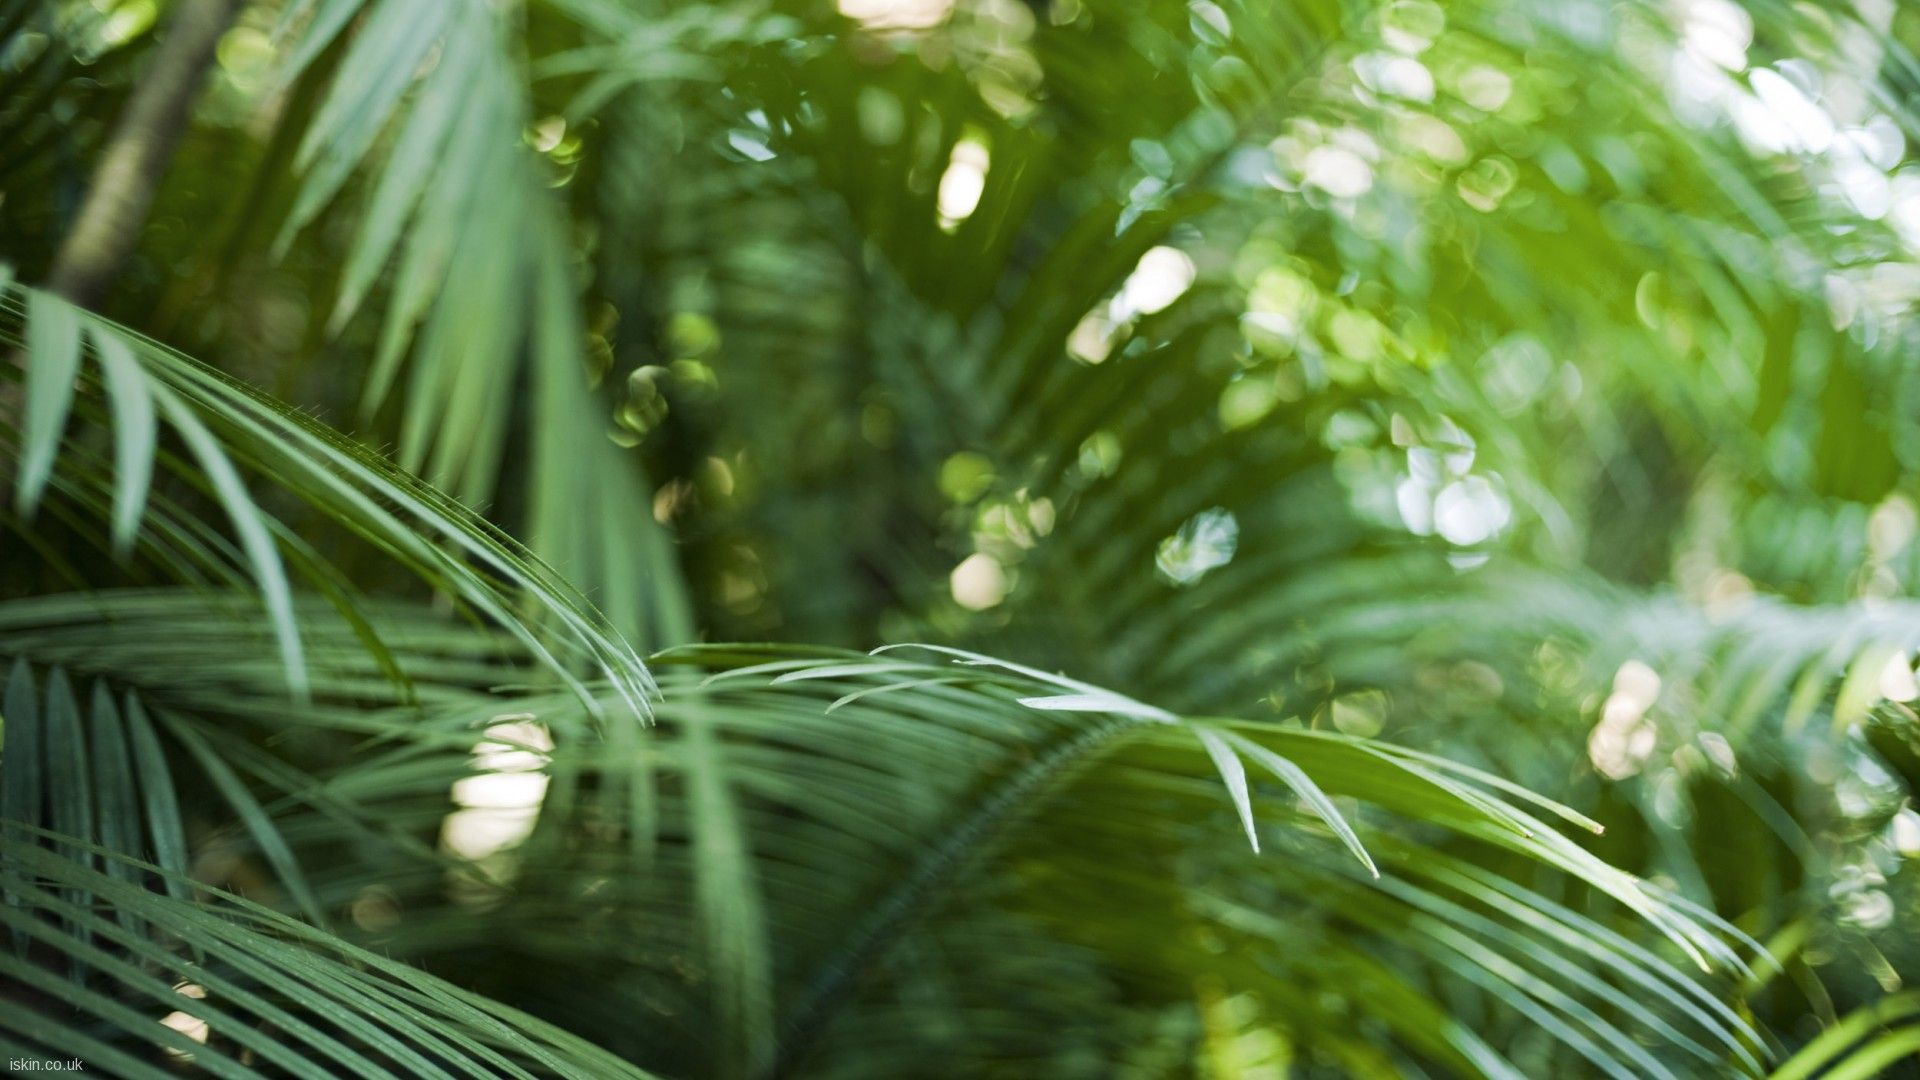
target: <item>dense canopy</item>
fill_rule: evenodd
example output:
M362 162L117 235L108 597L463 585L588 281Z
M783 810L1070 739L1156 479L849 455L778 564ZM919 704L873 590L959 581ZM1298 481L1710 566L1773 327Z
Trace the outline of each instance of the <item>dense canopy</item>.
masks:
M1920 153L1920 11L1890 0L836 0L0 0L0 924L0 1056L130 1077L1829 1077L1920 1074L1920 681Z

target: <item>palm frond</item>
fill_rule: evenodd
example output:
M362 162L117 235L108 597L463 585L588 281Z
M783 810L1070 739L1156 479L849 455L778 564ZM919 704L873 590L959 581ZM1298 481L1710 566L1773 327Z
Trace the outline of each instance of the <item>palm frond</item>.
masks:
M298 612L314 647L314 693L307 703L288 703L277 665L257 657L266 632L243 599L180 590L148 594L106 592L6 604L0 618L0 654L14 659L5 697L6 745L0 779L8 819L30 828L51 828L131 859L156 861L170 892L180 899L191 850L222 846L235 858L256 857L267 878L254 889L284 899L312 925L326 927L344 899L332 881L314 879L307 869L330 846L351 842L392 872L435 873L447 866L429 847L452 788L470 770L468 755L479 735L462 708L485 700L473 687L507 672L474 659L498 653L495 640L474 632L422 634L423 619L381 618L378 629L404 657L410 681L400 688L326 603L311 600ZM303 759L290 760L268 748L291 740L305 748ZM399 744L383 752L345 749L370 737ZM416 702L431 701L445 721L423 724ZM124 878L132 863L107 861L108 872ZM93 859L68 850L66 856L88 866ZM73 670L91 707L82 708Z
M20 358L15 579L41 595L0 603L6 742L0 765L0 867L30 1009L0 1024L0 1048L44 1053L76 1031L125 1070L411 1073L611 1072L597 1049L548 1039L520 1008L640 1066L679 1076L1602 1075L1866 1075L1911 1052L1917 722L1913 410L1916 22L1904 9L1654 2L1410 3L1245 0L647 8L599 0L292 0L269 58L259 9L244 16L115 309L140 321L156 270L169 281L148 326L325 413L358 406L357 435L396 447L397 467L115 325L1 281L0 348ZM145 37L99 52L101 6L0 4L0 221L28 275ZM701 646L665 652L657 728L598 719L652 689L624 638L651 648L708 637L935 647ZM175 223L233 219L221 273ZM406 1010L442 1000L399 964L434 972L482 1013ZM279 230L272 270L241 281L261 219ZM231 941L221 918L259 935L216 956L170 921ZM331 959L281 993L286 946ZM255 177L244 210L207 209L236 172ZM190 962L209 977L198 1012L170 987ZM524 537L551 573L459 504ZM298 926L187 883L190 873ZM532 1041L488 1042L488 1016Z
M1769 1074L1771 1080L1808 1080L1815 1076L1851 1080L1882 1075L1888 1067L1920 1050L1920 1030L1915 1029L1913 1020L1920 1011L1920 999L1912 991L1892 995L1852 1013L1814 1039Z
M1212 971L1273 1005L1320 1000L1286 1028L1303 1050L1335 1060L1365 1051L1315 1026L1315 1008L1353 1008L1389 1019L1334 973L1366 970L1365 986L1400 995L1433 978L1517 1023L1537 1023L1614 1075L1669 1074L1668 1049L1755 1075L1764 1052L1757 1037L1704 986L1644 946L1524 884L1518 866L1548 867L1597 902L1661 929L1674 952L1731 974L1745 969L1736 937L1594 859L1503 793L1370 742L1274 725L1180 718L1099 688L968 653L956 665L824 650L701 645L657 657L666 679L657 737L626 755L555 747L553 791L591 791L618 780L653 785L644 845L621 807L551 795L536 833L513 853L513 885L490 916L487 939L440 947L568 957L622 988L616 998L645 1000L720 1033L713 1044L651 1045L615 1038L606 1045L668 1071L824 1070L835 1075L895 1074L917 1055L984 1064L1074 1024L1050 1005L1014 1024L995 1000L937 1007L990 1010L961 1025L958 1044L887 988L908 969L922 982L929 954L947 955L954 986L1007 986L991 968L1009 947L1035 960L1041 1001L1088 1008L1053 977L1126 986L1125 1000L1175 1012L1193 1007L1192 980ZM1487 1075L1525 1074L1473 1035L1409 1015L1393 1040L1399 1051ZM549 926L570 881L594 882L584 916L608 934L585 955ZM599 1032L615 1025L605 1005L552 982L523 991ZM693 985L651 960L649 941L703 941ZM1242 829L1249 816L1263 853L1224 854L1220 838ZM1097 893L1104 908L1137 913L1111 925L1076 918ZM1379 880L1353 855L1330 858L1344 840L1378 864ZM1146 932L1179 911L1194 930ZM777 949L742 928L760 922L777 932ZM1665 1050L1644 1050L1634 1030L1668 1038ZM1524 926L1495 930L1516 906L1530 913ZM599 834L603 840L575 850L559 838ZM545 719L553 706L527 699L525 710ZM1612 978L1653 990L1623 996ZM1246 944L1219 951L1220 934ZM1248 957L1226 972L1221 955Z
M643 1077L647 1074L559 1029L234 896L202 888L204 903L154 893L125 879L131 874L169 872L56 834L30 829L29 834L65 845L66 855L14 839L20 825L9 821L0 886L10 902L0 919L34 947L78 965L78 978L50 972L29 953L0 955L0 972L35 995L0 1018L28 1057L61 1058L75 1056L123 1076L172 1076L176 1061L233 1077L275 1072L298 1076L581 1075ZM117 875L89 865L95 857L124 867Z
M397 462L472 506L486 505L510 483L523 492L529 546L596 598L622 633L661 647L689 634L668 540L649 514L650 498L639 463L611 441L612 425L580 422L602 408L585 381L592 376L564 210L548 189L557 167L522 143L535 119L522 57L513 55L507 37L513 12L482 3L455 3L424 11L409 2L358 0L316 9L295 36L285 78L305 77L316 56L346 39L320 108L304 132L296 164L305 174L278 241L283 250L361 171L378 172L348 254L330 327L338 334L382 282L397 253L378 344L360 407L369 418L394 394L404 361L410 368L400 411ZM516 420L531 429L525 456L508 454ZM517 413L522 384L532 386L532 409ZM505 482L500 470L517 457L525 463ZM487 212L499 204L518 208L515 214Z
M113 491L114 519L123 524L141 514L139 497L157 461L211 491L230 517L274 624L289 684L299 692L308 681L281 548L292 544L287 529L258 509L239 474L240 465L272 478L282 490L447 595L514 634L565 681L579 689L574 671L582 666L619 686L627 708L644 715L651 681L638 657L580 596L502 532L398 468L296 411L132 332L34 289L7 287L0 344L24 349L28 425L15 446L20 462L19 496L29 510L49 481L86 507ZM78 374L90 388L105 384L115 406L112 425L125 469L109 483L80 456L76 477L53 471L74 405L70 387ZM156 413L178 434L193 458L192 465L159 454ZM540 634L512 610L519 593L553 623L552 632ZM98 409L76 413L81 422L105 427ZM81 368L82 355L94 356L97 367Z
M386 625L431 712L403 728L328 702L400 700L346 625L309 605L302 621L314 627L316 704L289 711L268 732L318 724L441 748L427 782L443 791L464 772L477 725L509 708L553 728L552 789L533 835L509 854L511 890L496 894L487 942L467 940L433 914L432 889L411 892L421 924L388 944L436 966L460 950L553 949L550 900L587 881L624 937L683 934L705 942L704 978L689 997L637 970L610 976L713 1016L727 1036L700 1058L727 1071L760 1071L827 1045L878 1072L899 1067L898 1048L844 1046L896 956L935 947L947 932L1032 935L1026 950L1094 948L1102 978L1150 979L1162 1009L1192 999L1161 996L1209 963L1201 953L1139 956L1085 941L1070 916L1090 889L1112 890L1145 918L1173 903L1218 932L1300 948L1302 928L1333 917L1351 927L1254 983L1275 995L1317 970L1362 970L1377 993L1406 993L1409 957L1439 964L1431 973L1544 1026L1607 1069L1647 1067L1629 1029L1660 1033L1685 1052L1755 1067L1757 1040L1705 990L1650 951L1490 867L1501 850L1561 873L1661 928L1685 954L1737 972L1743 961L1722 932L1587 856L1502 792L1383 745L1266 724L1187 720L1087 683L964 652L954 664L830 651L711 646L674 652L657 737L616 751L562 694L487 701L485 657L512 639ZM235 731L276 693L271 668L220 642L264 633L231 603L163 592L17 603L0 620L0 651L105 675L165 704L166 732L244 828L267 863L282 868L335 831L312 832L303 805L362 824L343 835L367 835L379 812L353 794L384 787L383 804L406 796L364 752L325 785L277 774ZM1513 1074L1487 1043L1407 1017L1404 1051L1496 1075ZM1350 845L1366 862L1341 863L1271 824L1277 817ZM1222 859L1213 833L1251 823L1267 854ZM1054 868L1008 893L1043 850L1084 850L1088 866ZM1245 902L1245 888L1298 898L1308 909L1279 922ZM368 879L342 866L312 890L330 908ZM549 1009L574 997L538 981L495 995ZM47 745L30 706L9 705L8 731ZM1459 837L1468 847L1448 856L1405 826L1412 821ZM111 787L68 781L64 790L126 809ZM1364 1053L1358 1046L1308 1037L1298 1037L1332 1059ZM667 1068L675 1051L621 1046L608 1047ZM1532 911L1522 927L1495 929L1484 913ZM1608 988L1612 977L1652 989L1646 1005ZM615 1033L585 1002L576 1030ZM99 846L144 824L100 824ZM76 755L98 753L102 740L68 736ZM437 860L425 853L398 856L434 874ZM374 880L408 880L390 857ZM172 627L204 626L205 641L182 640ZM647 817L630 817L627 797L649 800ZM30 676L12 688L19 701L38 688ZM678 674L687 665L720 672L705 678ZM778 952L756 927L779 928ZM614 837L579 850L581 836ZM182 604L206 614L183 623Z

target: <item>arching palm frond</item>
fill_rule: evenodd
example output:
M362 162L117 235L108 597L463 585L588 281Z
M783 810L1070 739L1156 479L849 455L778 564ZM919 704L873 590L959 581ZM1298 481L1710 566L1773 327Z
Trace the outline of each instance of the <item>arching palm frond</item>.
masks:
M528 648L568 681L581 664L622 688L629 708L644 713L649 678L641 661L579 596L504 534L410 475L273 399L149 340L39 291L7 285L0 344L20 350L25 365L6 374L25 379L23 426L12 443L18 462L17 497L22 513L33 510L49 484L97 521L112 517L117 544L129 545L148 505L152 476L159 467L212 495L233 522L237 551L220 542L209 551L205 537L175 511L155 512L159 525L140 536L143 551L176 576L199 577L227 562L248 566L271 613L289 684L298 692L307 680L283 553L289 552L350 611L352 605L325 574L311 548L255 504L239 469L271 477L276 488L480 615L519 635ZM512 589L521 592L552 620L554 632L542 635L514 614ZM87 447L86 429L111 431L117 446L112 470ZM188 459L161 452L159 423L163 419L184 446ZM90 391L76 400L75 380Z
M15 1001L0 1021L8 1053L23 1058L78 1059L119 1076L171 1077L182 1065L228 1076L277 1074L307 1077L417 1075L646 1077L645 1072L559 1029L237 897L198 887L208 900L196 903L152 893L128 877L150 872L178 881L160 868L66 841L65 856L13 838L0 847L0 918L20 941L72 965L72 975L53 975L28 953L0 953L0 970L35 997ZM106 858L106 873L72 856L76 853ZM92 898L109 907L114 917L103 917Z
M1373 619L1334 619L1321 627L1332 683L1319 716L1345 726L1358 707L1390 737L1416 737L1423 723L1446 726L1455 715L1498 716L1499 737L1448 741L1448 752L1525 783L1547 785L1608 827L1595 852L1615 864L1665 882L1763 935L1787 977L1756 980L1741 990L1768 1024L1813 1035L1809 1014L1835 1022L1832 1001L1871 999L1893 987L1911 946L1896 917L1906 893L1897 871L1920 770L1920 727L1912 710L1912 662L1920 626L1910 603L1893 600L1814 606L1736 593L1696 599L1626 590L1577 574L1488 566L1402 603L1383 603ZM1393 624L1425 627L1414 636L1386 631ZM1834 784L1835 768L1851 778Z
M625 63L657 68L649 78L696 74L700 67L669 33L640 54L598 40L553 58L521 56L510 36L520 14L494 5L462 2L425 10L403 2L355 2L291 8L286 23L294 27L285 78L324 79L325 93L304 132L295 165L305 173L280 235L283 249L362 172L376 172L346 257L329 329L338 334L372 294L385 292L385 312L360 408L368 418L393 397L400 398L397 461L470 505L483 506L506 494L518 497L529 545L604 605L614 626L637 640L663 645L687 639L691 630L668 540L652 517L650 488L637 457L614 444L614 425L581 422L606 406L587 385L605 375L591 355L565 207L548 189L578 169L578 137L566 135L567 115L536 115L529 64L565 72L596 48L611 49ZM571 33L604 34L608 11L587 4L566 12ZM691 19L679 28L699 42L711 25ZM338 65L320 72L316 60L338 49Z
M480 939L452 937L430 963L466 955L475 975L522 967L513 957L567 956L560 969L595 974L498 987L598 1031L617 1032L624 1000L687 1019L671 1043L643 1033L609 1034L604 1045L670 1072L893 1074L933 1054L963 1073L1038 1053L1047 1072L1099 1074L1126 1049L1122 1016L1135 1009L1177 1024L1195 1017L1210 971L1265 1004L1300 1052L1332 1062L1424 1057L1484 1075L1524 1075L1498 1048L1426 1011L1388 1017L1390 1050L1318 1025L1319 1010L1374 1009L1364 994L1419 996L1434 978L1518 1023L1543 1023L1605 1072L1682 1069L1640 1050L1630 1030L1665 1032L1718 1067L1758 1070L1760 1042L1700 985L1649 950L1511 876L1528 862L1553 869L1603 907L1633 911L1672 934L1672 947L1728 975L1743 969L1740 946L1644 885L1612 874L1504 791L1387 746L1266 724L1184 719L1106 690L968 653L957 666L895 650L873 657L823 650L703 645L658 658L668 674L655 737L628 753L555 751L553 791L621 789L645 801L549 803ZM571 939L553 920L569 909L599 929L593 941ZM1489 935L1493 915L1528 910L1526 930ZM1616 977L1649 989L1658 1001L1638 1004L1609 987ZM1135 914L1112 922L1080 917L1094 903ZM669 940L700 943L676 959L657 952ZM1225 833L1243 836L1238 853L1220 848ZM683 677L681 663L718 674ZM1049 1039L1076 1030L1093 1042ZM1020 986L1023 1007L999 997Z
M77 940L112 957L132 943L72 913L172 875L115 871L204 820L233 822L233 855L274 875L267 889L326 923L380 895L396 915L341 919L339 932L371 936L388 955L450 974L504 1004L533 1010L648 1066L671 1070L896 1072L919 1054L985 1062L1049 1047L1048 1031L1084 1029L1089 1050L1122 1054L1113 1018L1140 1012L1180 1027L1219 1007L1194 986L1228 954L1249 959L1232 980L1280 1016L1303 1052L1351 1064L1412 1056L1487 1075L1524 1075L1528 1065L1444 1015L1418 1007L1389 1014L1390 1050L1313 1020L1381 997L1420 998L1436 978L1515 1023L1540 1024L1606 1071L1682 1068L1639 1048L1634 1031L1664 1036L1679 1053L1754 1072L1759 1040L1672 960L1688 954L1728 977L1744 970L1739 942L1558 837L1543 818L1567 812L1390 746L1266 724L1185 719L1100 688L980 656L703 646L660 658L669 677L654 731L635 743L626 724L599 728L568 694L488 693L517 643L398 610L370 613L417 689L409 705L326 606L303 606L315 679L311 705L285 703L274 666L246 647L269 633L245 602L160 591L19 602L0 612L0 654L17 658L7 706L10 849L74 869L33 869L67 898L49 968ZM550 732L537 819L518 846L475 855L435 846L465 781L497 775L475 743L504 738L502 723ZM968 1035L955 1044L888 989L903 963L953 984ZM1672 952L1632 940L1515 872L1528 863L1548 870L1602 906L1646 919L1670 936ZM1029 987L1039 1011L1006 1016L1004 1002L970 997L971 972L986 985ZM708 1021L635 1031L623 1000ZM1088 923L1077 915L1096 893L1136 913L1141 925ZM16 805L25 775L49 776L50 818ZM114 757L119 718L130 719L137 779ZM65 672L106 681L86 715ZM167 787L193 793L180 824L168 822ZM90 820L63 815L61 798L113 809ZM43 823L79 838L35 842ZM1116 995L1104 1004L1080 998L1097 985ZM696 942L676 961L660 942ZM711 1022L717 1042L685 1041ZM484 903L484 929L462 913Z
M384 443L394 465L249 387L43 293L0 282L0 402L18 385L8 560L1 614L0 890L12 897L0 1049L36 1057L74 1046L127 1073L787 1076L1542 1075L1865 1075L1911 1053L1920 737L1915 687L1913 338L1912 13L1771 4L1306 0L651 6L608 0L293 0L270 55L260 7L233 34L115 312ZM104 42L95 5L0 4L0 229L30 278L147 38ZM655 727L603 719L655 690L623 637L652 649L709 637L787 641L664 651ZM254 356L251 315L280 343Z
M1913 1019L1920 1004L1911 991L1892 995L1852 1013L1805 1046L1771 1074L1773 1080L1804 1080L1816 1076L1848 1080L1884 1075L1884 1071L1920 1048L1920 1033L1914 1030Z
M343 934L371 925L366 909L476 873L464 860L435 846L460 781L472 775L475 749L501 707L483 688L515 673L501 658L526 654L511 634L478 631L414 609L377 605L364 614L389 646L385 663L368 654L356 626L319 599L298 604L312 678L308 701L289 700L279 666L259 652L272 633L247 596L167 590L93 593L9 603L0 615L0 653L13 659L4 699L6 745L0 760L0 887L15 949L5 962L15 1008L4 1026L25 1041L8 1045L27 1057L71 1055L124 1075L158 1075L174 1061L237 1076L271 1070L300 1075L645 1075L571 1034L348 943ZM211 878L299 914L299 920L214 888ZM593 715L564 693L584 727L563 737L589 739ZM398 662L409 678L396 686L384 664ZM595 692L619 707L620 696L602 683Z
M486 634L407 607L377 606L365 615L388 649L385 662L369 654L359 636L368 628L343 619L326 602L310 598L298 605L313 681L307 701L288 701L279 667L260 653L270 634L245 597L175 589L146 592L115 590L11 602L0 609L0 654L14 659L7 690L7 817L31 826L50 827L136 858L150 858L176 873L188 872L186 836L224 836L217 846L256 865L270 886L233 867L234 880L257 880L316 925L326 925L359 891L309 873L347 844L397 878L441 875L450 865L433 847L453 786L471 770L470 755L488 718L500 711L483 689L518 675L505 658L520 655L506 633ZM387 665L401 663L407 680L396 684Z

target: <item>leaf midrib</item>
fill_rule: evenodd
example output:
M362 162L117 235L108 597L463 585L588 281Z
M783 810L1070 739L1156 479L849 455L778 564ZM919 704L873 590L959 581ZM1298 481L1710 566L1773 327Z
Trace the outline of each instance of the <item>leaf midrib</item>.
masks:
M1024 804L1040 797L1050 781L1069 767L1108 749L1118 739L1152 725L1149 720L1113 714L1052 747L990 789L971 812L966 815L872 906L833 952L815 967L804 994L782 1021L774 1057L759 1074L766 1080L786 1076L804 1055L832 1011L840 1005L858 972L884 950L922 907L921 901L936 888L961 876L973 865L973 856L987 846L997 825L1016 815Z

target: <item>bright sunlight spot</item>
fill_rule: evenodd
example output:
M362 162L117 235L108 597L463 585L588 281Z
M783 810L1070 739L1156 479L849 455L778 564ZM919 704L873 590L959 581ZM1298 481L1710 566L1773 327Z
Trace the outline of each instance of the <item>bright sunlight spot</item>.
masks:
M160 1020L161 1024L197 1043L207 1044L210 1034L210 1026L206 1020L187 1012L175 1010ZM184 997L203 1001L207 996L206 989L198 984L183 982L174 986L174 992ZM167 1050L169 1054L179 1060L191 1061L194 1054L177 1047L169 1046Z
M1742 134L1757 150L1817 154L1826 151L1836 133L1833 119L1812 97L1808 88L1775 68L1760 68L1749 75L1752 97L1742 99L1734 116ZM1789 69L1792 74L1799 75L1803 69Z
M1339 145L1323 145L1308 151L1303 166L1303 176L1305 183L1337 198L1356 198L1370 190L1373 184L1372 167L1355 151Z
M553 746L550 734L529 717L500 718L486 730L487 739L476 746L472 756L474 774L455 782L452 800L461 808L444 819L441 841L445 848L468 859L481 859L517 845L531 833L550 780L543 770Z
M1887 700L1900 703L1911 702L1920 697L1920 684L1917 684L1911 660L1903 650L1889 657L1878 679L1878 692Z
M836 0L839 13L874 30L910 30L925 29L937 26L946 20L954 8L956 0Z
M976 209L983 193L990 160L988 147L976 137L970 136L957 141L951 153L949 163L939 182L937 197L939 224L944 231L951 232Z
M1683 47L1687 53L1727 71L1736 73L1745 70L1747 63L1747 51L1753 39L1753 20L1744 9L1730 0L1694 0L1687 6L1683 26Z
M954 568L949 577L951 595L956 602L968 610L981 611L1000 604L1008 592L1008 581L1002 564L990 555L978 552L969 556Z
M1183 524L1175 534L1164 539L1158 547L1155 564L1160 573L1175 584L1188 585L1195 583L1208 572L1229 563L1236 553L1240 532L1238 519L1226 509L1215 507L1196 515Z
M1612 692L1604 703L1601 719L1590 734L1588 742L1589 757L1596 770L1611 779L1620 780L1638 773L1656 747L1657 729L1646 714L1659 695L1661 678L1650 666L1638 660L1629 660L1616 672Z
M1168 307L1187 291L1195 279L1196 271L1191 258L1176 248L1156 246L1144 253L1132 274L1126 279L1114 304L1114 317L1122 321L1136 316L1156 313Z

